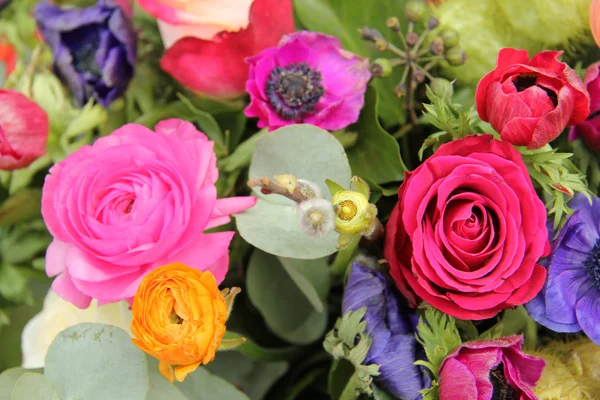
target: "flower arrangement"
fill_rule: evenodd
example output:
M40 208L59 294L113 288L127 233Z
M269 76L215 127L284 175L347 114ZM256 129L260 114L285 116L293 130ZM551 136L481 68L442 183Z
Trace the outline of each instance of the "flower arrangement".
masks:
M360 400L565 400L600 400L600 0L491 1L477 0L0 0L0 399L23 400L213 400Z

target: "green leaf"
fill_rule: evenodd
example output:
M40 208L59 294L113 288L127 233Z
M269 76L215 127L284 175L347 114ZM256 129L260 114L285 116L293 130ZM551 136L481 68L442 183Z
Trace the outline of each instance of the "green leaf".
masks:
M329 179L326 179L326 183L332 196L334 196L337 192L344 191L345 189L343 186Z
M31 294L28 287L28 278L23 268L17 268L9 264L3 263L0 266L0 295L6 299L15 303L31 302Z
M178 98L192 111L195 116L195 119L198 123L201 131L211 140L215 142L215 151L219 154L225 154L226 152L225 139L222 131L217 122L212 115L195 107L190 100L181 94L177 94Z
M168 381L158 370L158 362L153 360L147 364L149 364L149 389L145 400L189 400L176 385ZM190 397L190 399L195 399L198 397ZM189 375L187 379L191 379Z
M286 373L289 365L285 362L257 362L249 359L235 349L234 351L221 353L207 367L208 371L213 374L226 380L242 391L252 400L262 400L271 387L280 377ZM229 397L222 397L217 400L229 399Z
M381 57L381 53L376 51L372 45L361 39L357 30L366 26L378 29L385 38L399 44L398 36L386 27L386 21L389 17L396 16L400 17L406 0L371 0L366 7L363 0L294 0L294 6L295 12L301 22L308 30L325 33L339 38L345 49L371 59ZM386 125L398 125L404 123L406 117L403 105L403 99L396 98L393 89L399 82L402 74L402 68L395 68L391 76L387 78L377 78L373 81L381 97L379 112ZM354 171L358 175L363 175Z
M26 373L28 373L28 369L18 368L11 368L4 371L0 374L0 399L5 400L10 400L15 386L20 377Z
M247 290L250 300L260 312L270 330L283 339L296 344L308 344L313 342L321 336L325 330L327 321L327 310L319 312L303 290L299 286L293 277L304 276L303 285L310 284L313 288L309 293L312 297L316 291L322 303L329 290L329 273L325 259L305 261L293 260L283 260L256 249L250 259L247 272ZM289 270L295 270L294 276L290 275Z
M386 131L382 128L378 120L377 111L378 93L370 86L366 94L365 105L357 123L349 128L359 133L357 144L348 150L348 158L352 167L353 174L373 181L377 184L381 184L403 180L406 167L401 158L398 142Z
M258 345L250 339L246 338L246 341L235 349L237 351L241 353L251 360L258 361L283 361L291 359L301 354L303 350L299 347L295 346L289 346L281 348L266 348ZM224 337L227 338L238 338L243 336L233 331L227 330Z
M373 396L374 400L394 400L394 397L382 389L380 388L375 384L372 385L373 391Z
M145 400L149 385L148 366L145 354L132 343L128 334L122 329L109 325L93 323L83 323L62 331L54 340L48 350L45 361L45 374L63 399L104 400L111 399Z
M347 383L352 376L355 370L354 366L346 359L334 359L331 365L328 377L328 392L331 399L339 399Z
M11 400L60 400L60 398L52 386L49 380L44 375L36 373L26 372L18 379L13 390Z
M306 298L318 313L322 313L326 310L323 301L329 292L330 282L329 275L324 273L327 268L327 259L320 259L314 260L309 264L304 260L292 259L280 257L279 260L283 267Z
M32 218L40 215L41 203L41 189L22 189L1 204L0 209L0 226L12 225Z
M325 180L330 179L337 182L349 182L351 177L350 168L344 149L330 133L311 125L302 124L283 127L266 135L257 142L249 172L249 178L258 178L267 177L271 179L276 175L291 174L300 179L308 180L318 185L324 197L331 199ZM257 205L236 217L238 230L243 238L255 247L274 255L300 259L313 259L323 257L335 252L339 234L333 231L321 238L309 237L297 224L295 212L296 203L280 195L263 195L258 187L252 189L258 197Z
M176 383L176 386L187 398L197 400L249 400L249 397L234 386L222 378L211 373L205 367L200 367L186 378L182 383ZM219 358L222 358L220 353Z
M245 167L249 165L257 142L269 132L265 129L253 135L248 139L240 144L233 153L220 161L218 168L227 172L231 172L237 169Z

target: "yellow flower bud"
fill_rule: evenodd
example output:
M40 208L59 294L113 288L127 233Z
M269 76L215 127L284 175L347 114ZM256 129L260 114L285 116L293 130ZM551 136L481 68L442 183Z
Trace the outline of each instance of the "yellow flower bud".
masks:
M296 188L298 184L298 182L297 178L293 175L287 174L282 174L284 175L279 175L274 177L278 185L286 189L289 193L293 193Z
M343 234L366 233L372 230L376 213L376 208L369 203L368 199L364 194L354 191L344 190L336 193L333 197L332 202L336 211L336 230Z

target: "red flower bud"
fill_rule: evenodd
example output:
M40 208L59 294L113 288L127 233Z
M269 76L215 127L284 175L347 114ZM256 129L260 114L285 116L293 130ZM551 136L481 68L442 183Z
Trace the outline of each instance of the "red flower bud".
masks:
M44 154L49 131L49 122L46 112L34 102L30 100L20 92L0 89L0 170L12 170L26 167L39 157Z
M477 110L481 119L490 123L495 130L500 133L502 140L531 149L541 148L560 134L566 126L576 124L584 120L590 112L589 96L582 82L574 70L557 59L563 52L551 51L543 51L529 60L527 51L507 48L500 50L496 68L481 79L476 92Z

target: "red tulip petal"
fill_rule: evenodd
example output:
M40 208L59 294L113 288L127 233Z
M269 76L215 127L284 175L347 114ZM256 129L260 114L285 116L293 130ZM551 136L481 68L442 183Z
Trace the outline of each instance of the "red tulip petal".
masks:
M213 97L224 98L231 98L244 94L246 81L248 77L248 66L243 59L253 55L266 48L276 46L282 35L294 31L294 25L291 0L256 0L252 6L249 27L236 33L220 33L214 40L210 41L188 37L179 40L167 51L161 60L161 67L186 87Z

